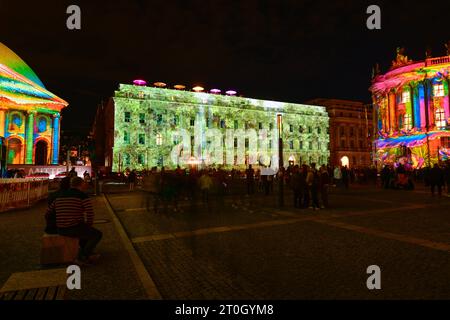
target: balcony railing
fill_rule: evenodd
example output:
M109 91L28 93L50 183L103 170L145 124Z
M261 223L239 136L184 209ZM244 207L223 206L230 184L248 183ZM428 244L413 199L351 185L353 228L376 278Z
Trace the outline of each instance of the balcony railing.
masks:
M450 56L442 56L444 57L429 58L425 60L425 66L431 66L439 64L443 64L450 63Z

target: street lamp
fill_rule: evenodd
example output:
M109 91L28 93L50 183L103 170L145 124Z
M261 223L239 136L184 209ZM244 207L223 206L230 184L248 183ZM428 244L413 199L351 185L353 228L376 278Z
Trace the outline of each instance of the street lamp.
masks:
M279 206L282 207L284 206L284 179L283 150L282 129L282 114L277 114L277 121L278 137L279 165Z

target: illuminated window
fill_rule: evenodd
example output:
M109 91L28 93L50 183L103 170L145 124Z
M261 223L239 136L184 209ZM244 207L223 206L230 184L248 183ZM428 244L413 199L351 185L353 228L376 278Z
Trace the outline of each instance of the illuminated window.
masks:
M125 112L124 115L124 121L126 122L130 122L131 114L130 112Z
M124 157L124 161L125 165L130 165L131 162L130 155L126 153L122 156Z
M435 98L436 97L443 97L444 95L444 85L442 84L437 84L433 86L433 90Z
M139 98L142 99L144 98L144 93L143 92L139 92L138 95Z
M130 142L129 137L129 135L127 131L124 131L124 143L128 143L127 144Z
M441 108L437 108L435 112L435 119L436 127L441 128L445 127L446 126L445 115L444 110Z
M47 129L47 119L44 117L40 117L38 120L37 125L39 134L40 133L45 132Z
M406 130L410 130L411 128L411 115L407 114L405 114L403 118L403 128Z
M402 103L405 103L410 102L410 92L408 91L403 91L402 94Z
M145 124L145 115L144 113L140 113L139 116L139 123L141 124Z
M139 134L138 138L139 142L139 144L144 145L145 143L145 134Z
M162 145L163 141L162 135L159 133L156 135L156 144L158 145Z

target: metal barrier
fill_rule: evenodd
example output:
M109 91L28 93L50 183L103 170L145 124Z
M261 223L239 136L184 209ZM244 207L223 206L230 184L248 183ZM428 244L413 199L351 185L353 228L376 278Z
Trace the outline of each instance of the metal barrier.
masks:
M48 178L25 178L21 179L0 179L0 212L16 208L25 208L42 199L47 198L48 194L49 180Z

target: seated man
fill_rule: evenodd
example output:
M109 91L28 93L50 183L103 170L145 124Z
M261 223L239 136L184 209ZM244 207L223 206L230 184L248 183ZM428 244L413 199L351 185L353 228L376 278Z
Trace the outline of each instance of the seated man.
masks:
M98 255L92 255L94 249L102 237L102 233L98 230L92 227L94 216L93 206L87 194L82 191L84 187L84 182L82 178L78 177L73 177L70 182L70 189L60 192L57 197L50 206L50 210L54 210L56 214L56 223L58 234L69 237L80 238L80 249L76 263L82 265L87 265L98 257Z
M56 214L52 205L54 201L59 195L60 193L65 191L69 189L70 187L70 178L68 177L64 177L60 182L59 190L48 195L48 207L45 216L46 224L45 233L50 234L57 234L56 218Z

